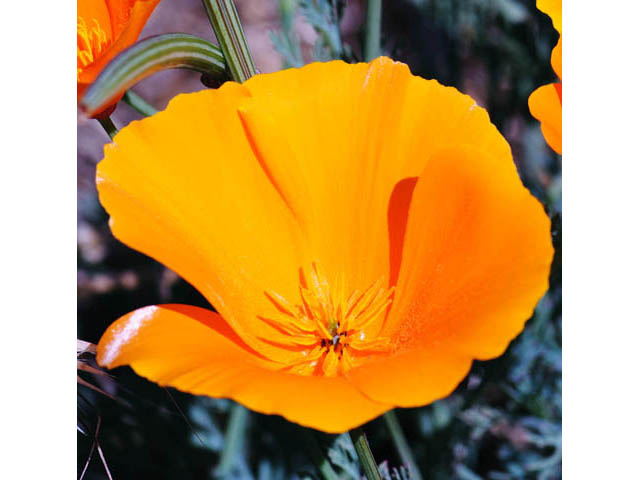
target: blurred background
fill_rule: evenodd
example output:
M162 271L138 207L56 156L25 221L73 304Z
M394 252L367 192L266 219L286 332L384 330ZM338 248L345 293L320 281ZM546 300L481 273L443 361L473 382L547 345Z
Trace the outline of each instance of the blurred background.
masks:
M529 114L527 98L536 87L556 80L548 59L558 37L548 17L536 9L534 0L383 0L382 46L384 54L408 64L414 74L459 88L488 110L493 122L510 143L523 183L542 201L552 220L556 252L549 289L526 328L500 359L475 363L470 374L450 397L423 408L395 410L424 479L560 479L561 455L561 160L545 143L538 123ZM110 372L113 376L96 376L82 372L80 377L107 392L110 397L78 385L78 475L88 479L114 478L195 479L217 478L258 479L321 478L314 465L312 444L328 453L334 470L343 479L360 479L356 456L348 436L313 435L281 418L233 408L233 402L186 395L143 380L126 367ZM163 266L116 241L109 232L106 213L98 203L94 180L96 166L108 137L97 121L78 117L78 338L95 343L113 320L134 309L155 303L183 303L208 307L207 301L192 287ZM260 72L270 72L315 61L342 58L351 63L362 59L365 0L236 0L237 5L252 54ZM186 32L215 40L200 0L162 0L139 38L167 32ZM176 70L156 74L132 88L160 110L176 94L204 89L198 73ZM365 425L376 461L382 462L385 478L409 479L381 418ZM122 102L111 117L118 128L141 116Z

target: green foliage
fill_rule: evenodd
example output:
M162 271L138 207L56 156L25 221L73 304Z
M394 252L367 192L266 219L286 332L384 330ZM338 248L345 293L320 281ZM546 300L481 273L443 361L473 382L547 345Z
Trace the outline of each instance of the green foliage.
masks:
M342 478L346 480L349 479L360 479L360 466L357 459L356 451L348 434L337 435L329 448L327 455L330 460L342 473Z
M350 57L351 52L348 46L343 44L339 26L341 17L345 6L345 2L334 0L279 0L282 29L277 32L270 32L270 38L276 50L283 57L283 68L300 67L306 63L303 57L301 42L299 37L295 30L294 18L299 14L308 24L312 26L317 35L309 61L325 61Z

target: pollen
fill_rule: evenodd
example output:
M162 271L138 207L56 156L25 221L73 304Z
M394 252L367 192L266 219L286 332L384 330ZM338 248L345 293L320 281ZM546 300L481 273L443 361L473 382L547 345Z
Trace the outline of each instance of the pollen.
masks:
M106 50L110 43L110 40L107 34L101 27L99 23L94 17L91 21L89 26L83 17L77 17L77 76L79 81L82 72L86 67L94 62Z
M316 263L312 263L309 273L301 275L299 289L300 303L291 303L273 290L265 293L281 315L278 319L262 318L269 325L287 335L290 342L281 346L299 353L299 358L283 367L289 372L301 375L334 376L344 373L373 355L385 352L390 349L390 339L371 335L369 327L383 316L392 302L394 288L383 288L384 282L382 278L362 291L356 289L347 296L344 279L339 277L332 287Z

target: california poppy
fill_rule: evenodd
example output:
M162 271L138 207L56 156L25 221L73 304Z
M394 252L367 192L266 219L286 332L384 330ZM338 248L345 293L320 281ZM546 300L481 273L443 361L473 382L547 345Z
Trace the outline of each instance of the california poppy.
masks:
M154 9L160 0L78 0L77 5L77 90L79 98L109 61L122 51L134 43Z
M551 66L561 82L541 86L532 93L529 98L529 108L533 117L540 121L542 132L546 141L551 148L559 154L562 154L562 37L562 9L561 0L538 0L536 5L538 9L550 16L554 27L560 35L559 39L551 54Z
M111 216L110 226L117 239L167 265L200 290L218 312L186 305L155 305L134 311L113 322L98 344L98 363L111 368L127 364L145 378L195 394L232 398L258 412L279 414L292 421L328 432L341 432L361 424L396 406L421 406L448 395L467 373L473 360L498 357L520 331L546 288L552 253L549 220L539 202L522 186L507 143L491 123L485 110L457 90L412 75L406 65L383 58L353 66L336 60L254 77L242 84L228 82L219 89L176 96L165 111L126 126L105 149L105 158L98 164L97 183L101 202Z

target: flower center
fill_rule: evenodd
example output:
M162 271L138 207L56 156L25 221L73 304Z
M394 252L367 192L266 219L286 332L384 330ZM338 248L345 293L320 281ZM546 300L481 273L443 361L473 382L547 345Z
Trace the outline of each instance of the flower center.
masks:
M266 293L283 317L277 320L262 318L267 324L287 335L290 343L275 342L300 354L284 368L291 372L302 375L316 375L335 376L339 373L344 373L359 364L372 355L389 350L390 343L388 338L368 337L367 327L384 315L392 301L393 289L383 289L383 278L377 281L362 292L355 290L347 298L343 280L336 281L332 290L326 278L313 262L309 274L302 277L299 289L301 302L294 305L275 292L270 291Z
M84 18L77 16L77 71L78 81L83 70L97 59L108 46L110 42L106 32L101 27L97 19L93 18L88 26Z

